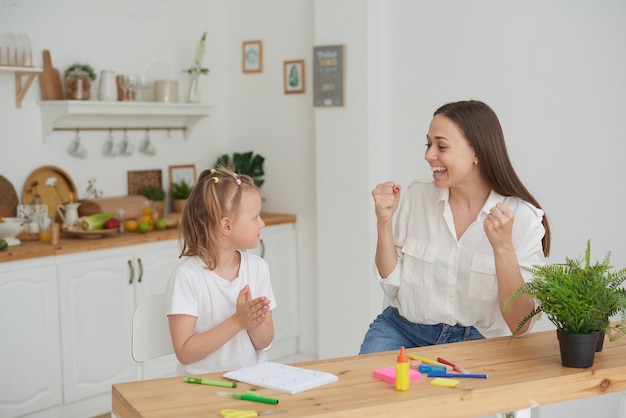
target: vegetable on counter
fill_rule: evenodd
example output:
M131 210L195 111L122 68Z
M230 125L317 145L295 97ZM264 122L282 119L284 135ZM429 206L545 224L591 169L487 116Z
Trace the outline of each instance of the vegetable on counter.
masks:
M79 223L84 230L101 230L105 228L105 222L111 218L116 217L116 212L107 212L103 213L99 213L86 216L79 218Z

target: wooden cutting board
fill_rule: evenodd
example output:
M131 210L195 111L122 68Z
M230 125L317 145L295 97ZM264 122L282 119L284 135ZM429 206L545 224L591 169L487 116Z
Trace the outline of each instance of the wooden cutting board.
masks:
M39 75L41 92L43 100L63 100L63 94L60 74L58 70L52 67L51 59L49 50L43 50L43 59L44 63L42 72Z
M111 212L116 212L120 209L125 210L125 219L136 219L142 216L142 209L145 207L150 206L150 201L143 196L137 195L128 195L126 196L122 196L103 198L90 199L81 201L81 204L78 209L79 216L87 216L98 213Z

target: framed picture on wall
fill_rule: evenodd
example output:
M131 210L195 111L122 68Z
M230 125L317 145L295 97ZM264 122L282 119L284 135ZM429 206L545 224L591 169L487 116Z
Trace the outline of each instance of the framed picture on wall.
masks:
M262 71L263 56L262 49L262 40L254 40L252 41L244 41L242 47L242 69L244 73L261 73Z
M316 46L313 50L313 92L314 106L320 107L345 106L345 67L344 56L345 50L344 45L332 45L330 46Z
M284 61L284 93L286 94L305 93L305 75L304 60Z
M173 165L169 166L169 187L171 188L174 183L180 183L184 180L187 185L191 186L195 185L196 181L196 168L195 164L189 164L185 165Z

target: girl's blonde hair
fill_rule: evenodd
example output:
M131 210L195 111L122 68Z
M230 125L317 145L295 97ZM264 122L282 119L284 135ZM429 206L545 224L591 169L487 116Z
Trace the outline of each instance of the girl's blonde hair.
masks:
M183 245L180 256L197 256L204 261L208 269L214 270L218 261L218 254L216 250L217 236L221 221L224 216L234 217L238 211L244 191L257 190L251 177L244 175L239 175L224 166L219 168L202 171L197 182L193 188L183 211L180 228L180 233L183 240Z

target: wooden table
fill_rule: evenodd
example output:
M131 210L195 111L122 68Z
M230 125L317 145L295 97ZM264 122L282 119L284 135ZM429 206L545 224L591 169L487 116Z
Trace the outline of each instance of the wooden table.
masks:
M596 355L593 367L586 369L566 368L562 366L555 331L543 331L509 341L508 337L435 346L408 350L408 352L432 359L442 357L476 373L488 373L488 379L463 379L455 389L432 386L425 374L405 392L395 391L395 386L373 378L372 371L379 368L395 366L397 352L391 352L297 363L298 366L334 373L340 377L338 382L294 395L285 394L258 387L259 395L280 399L277 406L216 396L217 391L240 393L255 387L240 382L235 390L210 386L184 383L181 378L172 378L115 384L112 393L112 411L119 417L218 417L221 409L253 409L258 410L287 409L288 413L276 417L314 417L326 416L358 417L407 416L434 417L473 417L511 410L516 410L626 390L626 337L614 342L605 341L604 350ZM211 379L221 379L222 373L199 375Z

